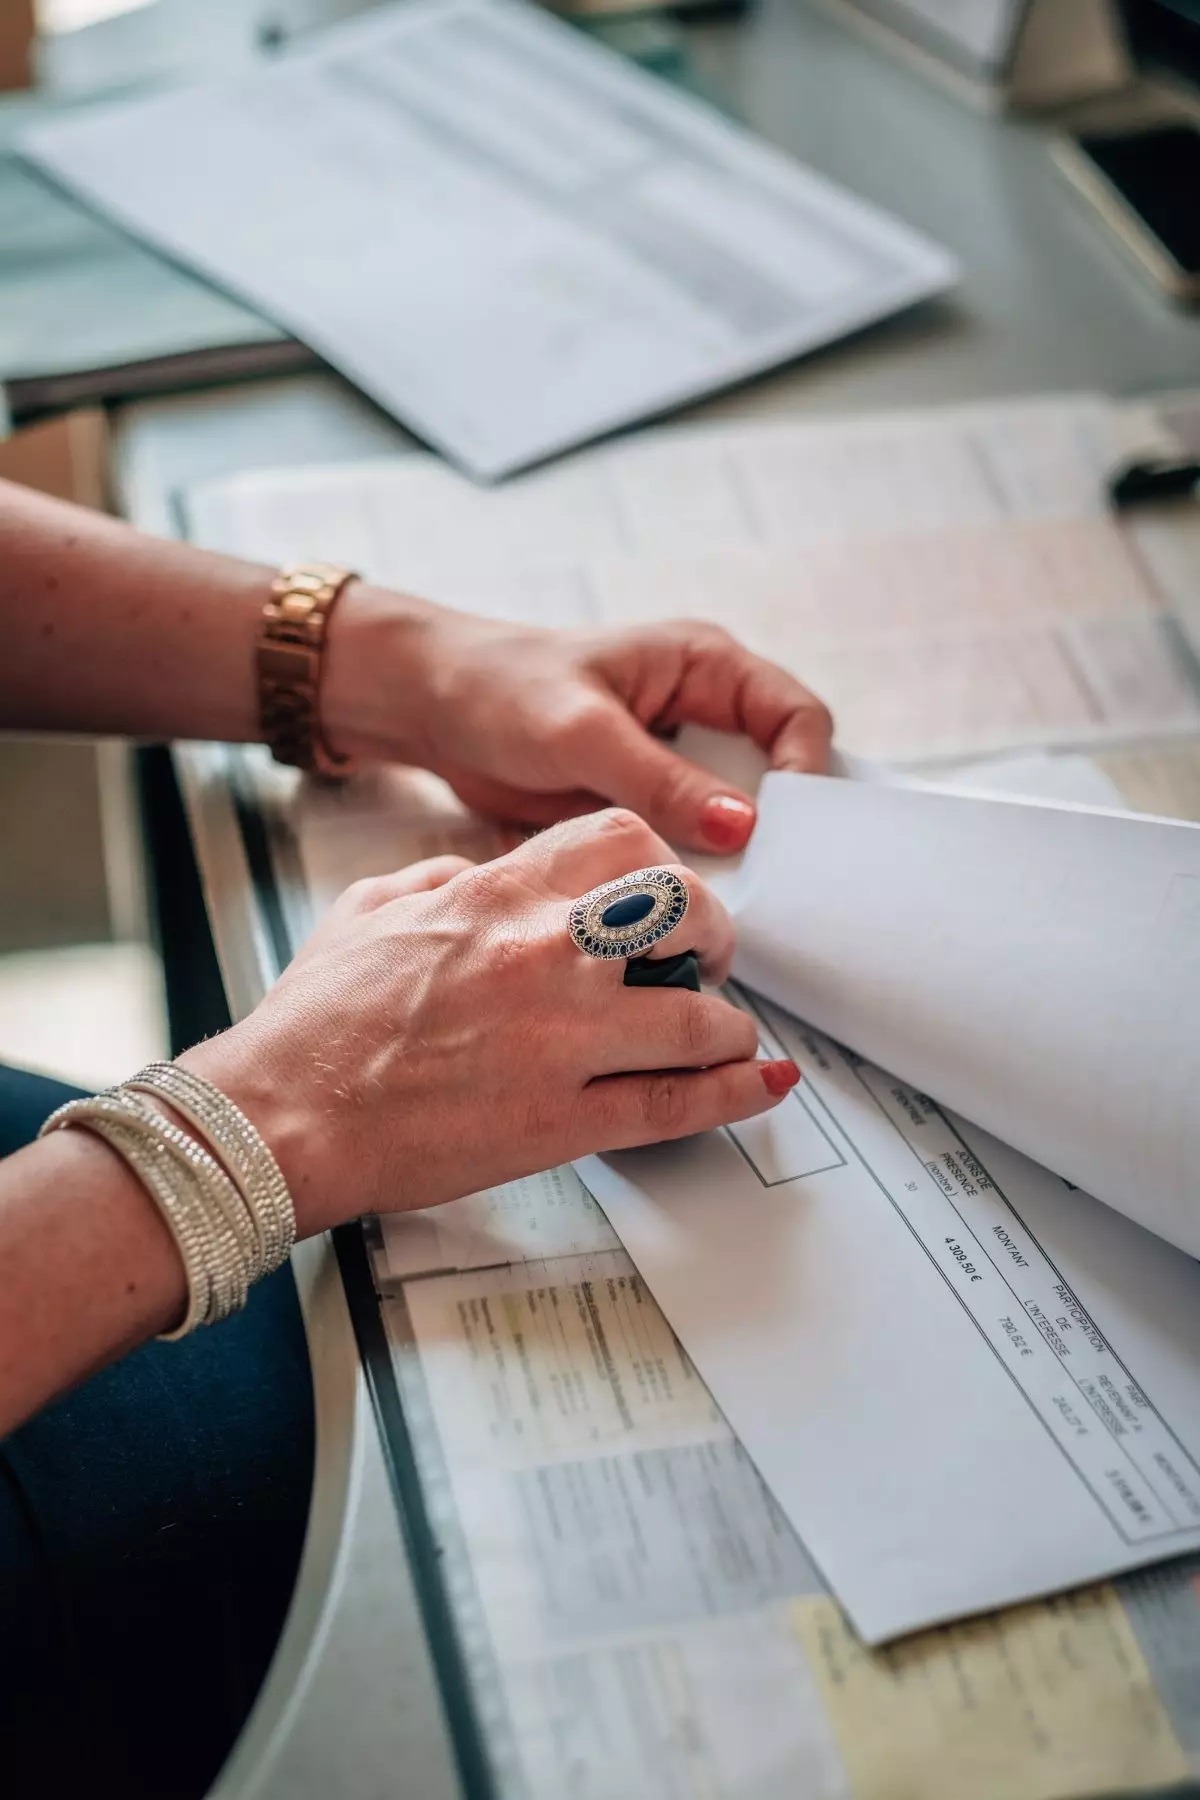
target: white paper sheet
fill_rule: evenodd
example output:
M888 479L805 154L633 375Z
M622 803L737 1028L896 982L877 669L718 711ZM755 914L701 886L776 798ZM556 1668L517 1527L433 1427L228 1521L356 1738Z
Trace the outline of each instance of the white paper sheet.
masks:
M736 900L739 978L873 1060L888 1066L1071 1181L1200 1256L1200 1114L1194 1105L1200 1075L1200 826L1138 816L771 774L760 789L760 825L742 869Z
M1137 555L1103 509L1103 474L1123 452L1125 428L1116 408L1095 399L1071 398L945 409L844 423L712 427L658 432L584 455L486 494L432 459L416 456L323 469L256 472L201 487L187 496L190 535L211 546L272 562L318 553L400 587L486 614L559 624L631 623L668 615L708 616L791 668L834 707L842 748L867 756L910 763L1055 742L1087 744L1200 729L1192 660Z
M994 758L948 771L934 783L941 791L969 793L1065 803L1074 806L1100 807L1110 810L1126 810L1122 792L1093 758L1078 754L1050 754L1037 752Z
M759 1001L765 1047L801 1063L804 1081L773 1115L713 1137L584 1163L581 1172L735 1430L864 1639L873 1644L943 1620L1045 1594L1200 1546L1200 1266L925 1097Z
M38 164L124 224L241 296L310 345L414 430L480 477L499 476L620 426L685 402L817 347L946 287L955 275L951 257L917 233L790 161L709 109L540 13L507 0L410 0L329 31L319 42L224 82L142 99L31 131L25 147Z
M1200 1252L1200 1133L1193 1102L1200 1075L1200 828L1119 814L870 783L768 775L760 792L760 824L731 900L739 922L738 976L811 1022L754 999L766 1047L800 1062L804 1081L774 1114L691 1144L587 1162L582 1174L777 1497L868 1642L1035 1595L1200 1545L1200 1266L1111 1207ZM1028 763L993 772L997 785L1060 787L1064 772ZM1073 768L1065 785L1104 796L1104 778ZM854 1048L841 1051L812 1021Z

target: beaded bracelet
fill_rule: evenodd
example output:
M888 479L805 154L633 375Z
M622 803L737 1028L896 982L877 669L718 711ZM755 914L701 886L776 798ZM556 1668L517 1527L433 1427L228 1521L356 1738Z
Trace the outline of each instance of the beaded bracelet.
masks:
M203 1078L172 1064L151 1064L129 1082L91 1098L68 1102L49 1117L38 1136L70 1126L90 1130L120 1154L154 1199L180 1253L187 1281L188 1303L183 1322L163 1337L177 1340L201 1324L216 1323L244 1305L251 1282L285 1261L295 1237L294 1208L281 1171L261 1136L235 1105ZM151 1104L147 1093L165 1100L207 1141L199 1142Z
M150 1063L122 1085L122 1090L148 1093L166 1101L196 1129L222 1163L240 1192L255 1229L258 1251L251 1279L274 1270L287 1258L295 1241L295 1218L290 1192L275 1157L248 1117L210 1082L191 1071L171 1062Z

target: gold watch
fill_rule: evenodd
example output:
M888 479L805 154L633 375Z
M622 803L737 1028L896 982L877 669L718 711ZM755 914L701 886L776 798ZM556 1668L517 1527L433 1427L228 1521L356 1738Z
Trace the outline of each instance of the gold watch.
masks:
M348 584L358 578L353 572L321 563L306 563L285 567L272 583L272 596L263 609L255 654L260 729L276 760L333 779L343 779L354 772L353 760L333 754L321 732L319 702L323 657L332 610Z

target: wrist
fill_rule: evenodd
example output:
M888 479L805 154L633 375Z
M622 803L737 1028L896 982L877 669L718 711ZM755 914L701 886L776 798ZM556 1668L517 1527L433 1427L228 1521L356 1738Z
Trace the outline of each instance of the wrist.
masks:
M321 689L321 729L334 754L364 761L426 762L438 608L422 600L356 580L346 588L330 624Z
M181 1066L208 1080L242 1111L261 1136L277 1162L293 1202L297 1239L306 1238L354 1216L353 1209L336 1212L318 1151L321 1133L319 1115L296 1098L296 1083L278 1072L251 1018L193 1047L177 1059Z

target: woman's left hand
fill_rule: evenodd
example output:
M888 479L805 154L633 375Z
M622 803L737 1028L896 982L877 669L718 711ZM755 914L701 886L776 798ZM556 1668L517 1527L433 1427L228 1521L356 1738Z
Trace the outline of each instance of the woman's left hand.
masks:
M356 583L341 601L330 640L323 706L326 733L335 749L368 758L416 763L440 773L474 810L537 827L612 803L631 808L676 846L726 853L742 849L753 827L755 810L749 797L675 753L663 739L687 722L747 736L767 754L774 767L821 773L827 764L833 723L825 706L786 671L755 655L717 626L695 621L660 623L618 632L554 631L479 619Z
M278 1159L295 1202L301 1236L361 1214L428 1206L591 1154L685 1136L758 1115L779 1104L800 1076L795 1064L761 1057L755 1021L723 997L675 988L653 992L624 986L625 963L583 953L567 929L573 902L603 883L672 861L670 848L627 810L613 809L542 832L506 855L476 868L447 856L354 885L342 896L258 1007L238 1024L185 1053L183 1064L208 1078L250 1115ZM705 980L717 986L727 977L734 952L734 924L720 901L693 872L675 866L689 897L686 913L654 947L652 958L694 949Z

